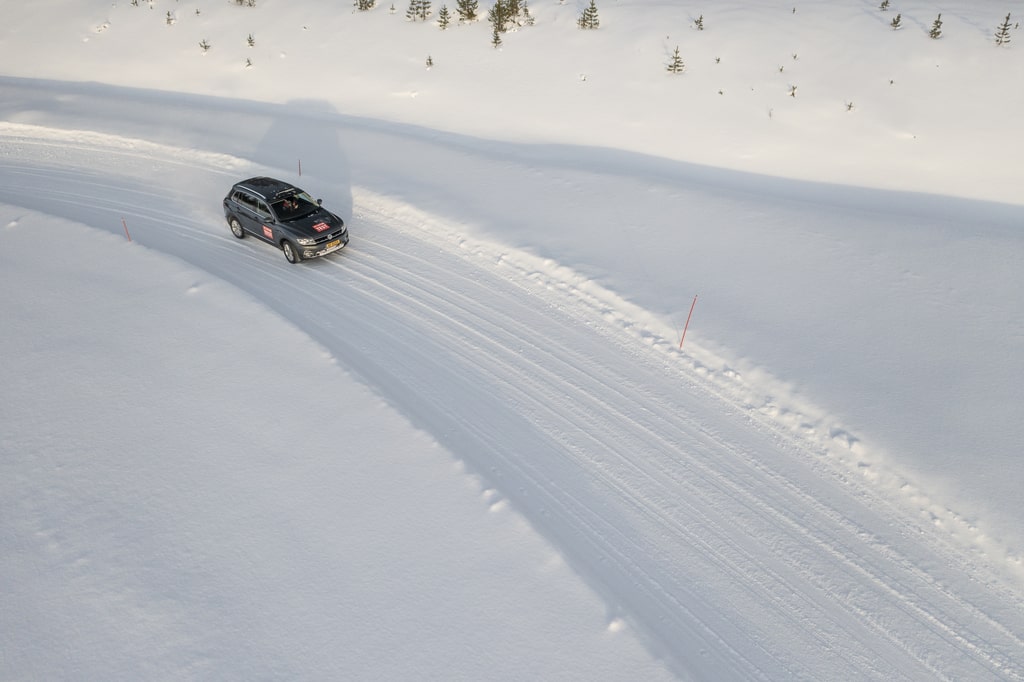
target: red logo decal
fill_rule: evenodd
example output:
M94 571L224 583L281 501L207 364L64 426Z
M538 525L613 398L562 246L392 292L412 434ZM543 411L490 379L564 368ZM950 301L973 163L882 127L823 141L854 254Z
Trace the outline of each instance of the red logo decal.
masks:
M263 232L265 236L269 239L273 239L273 233L271 228L267 226L263 226Z
M329 225L323 222L321 222L312 226L312 229L319 233L324 231L330 229Z

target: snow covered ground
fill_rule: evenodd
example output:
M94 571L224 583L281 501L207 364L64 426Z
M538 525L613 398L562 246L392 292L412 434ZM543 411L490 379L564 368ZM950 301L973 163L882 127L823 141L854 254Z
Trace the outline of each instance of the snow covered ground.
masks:
M530 4L535 19L492 49L487 21L441 29L380 6L366 13L306 3L48 2L10 8L0 35L5 67L0 72L0 350L0 516L2 528L2 678L715 679L1024 679L1024 517L1020 508L1024 343L1024 202L1020 201L1024 67L1017 42L993 44L1005 8L909 3L882 13L874 2L720 3L711 8L637 0L600 4L601 29L577 30L580 3ZM340 254L293 268L272 247L230 237L218 203L232 181L262 172L299 183L347 218L353 242ZM677 76L664 68L677 43L688 66ZM680 351L681 328L696 294L694 318ZM943 38L926 35L941 10Z

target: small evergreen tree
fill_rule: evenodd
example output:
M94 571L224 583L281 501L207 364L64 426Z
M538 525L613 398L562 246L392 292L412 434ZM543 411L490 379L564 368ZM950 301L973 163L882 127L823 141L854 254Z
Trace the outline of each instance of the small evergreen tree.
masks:
M478 14L478 0L457 0L456 5L456 11L459 17L460 21L476 21Z
M495 25L492 31L491 45L496 49L502 45L501 33Z
M490 24L490 28L496 33L505 33L506 29L506 22L507 18L505 8L505 3L501 0L499 0L487 10L487 20Z
M577 22L580 29L595 29L599 28L599 23L598 12L595 0L591 0L589 5L581 14Z
M503 33L516 26L522 25L519 19L522 11L522 3L518 0L497 0L489 12L488 17L492 24L497 27L499 31Z
M488 12L488 21L501 33L507 32L511 28L524 25L533 25L534 20L529 11L526 0L497 0Z
M941 35L941 28L942 24L941 17L941 12L934 21L931 28L929 32L929 37L933 39L938 39Z
M367 11L373 8L376 4L376 0L356 0L355 5L358 11Z
M254 37L250 32L247 39L247 43L249 47L254 47L255 43L255 41Z
M488 12L488 20L492 26L492 28L495 32L502 33L508 30L511 19L508 6L505 0L497 0Z
M882 0L879 9L884 12L888 10L890 4L890 0Z
M898 13L891 22L890 24L893 30L897 30L901 28L901 15L902 14Z
M442 5L439 13L439 17L438 24L441 29L444 30L449 26L451 19L450 13L446 5Z
M418 18L425 21L431 13L431 0L420 0L419 5L419 9Z
M428 69L432 68L433 64L433 62L432 58L429 54L426 60L426 66Z
M408 8L406 14L406 19L411 21L415 21L418 17L420 13L421 0L410 0Z
M694 22L696 29L701 31L704 30L703 15L700 15Z
M996 44L1000 46L1010 42L1010 13L1008 13L1004 21L997 29L995 34Z
M667 66L667 70L671 73L677 74L682 72L685 68L685 65L681 57L678 45L674 51L671 60Z

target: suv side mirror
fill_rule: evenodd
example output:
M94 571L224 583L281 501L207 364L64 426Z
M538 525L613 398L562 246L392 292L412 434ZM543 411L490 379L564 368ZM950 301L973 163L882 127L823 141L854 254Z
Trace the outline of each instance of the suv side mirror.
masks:
M318 206L322 206L323 200L320 198L319 197L316 201Z

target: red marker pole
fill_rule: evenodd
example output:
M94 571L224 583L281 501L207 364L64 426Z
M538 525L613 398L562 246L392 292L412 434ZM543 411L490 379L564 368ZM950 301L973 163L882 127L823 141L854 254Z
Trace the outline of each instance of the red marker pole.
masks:
M129 242L133 241L132 240L130 236L126 222L126 218L122 217L122 222L126 236Z
M695 295L686 321L679 346L679 349L682 350L685 337L686 333L697 299L697 295Z

